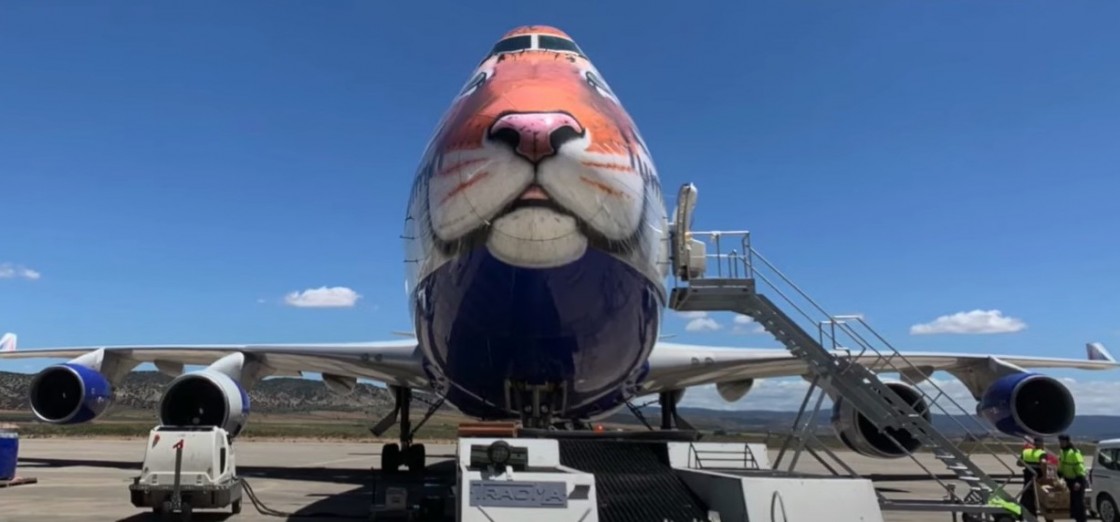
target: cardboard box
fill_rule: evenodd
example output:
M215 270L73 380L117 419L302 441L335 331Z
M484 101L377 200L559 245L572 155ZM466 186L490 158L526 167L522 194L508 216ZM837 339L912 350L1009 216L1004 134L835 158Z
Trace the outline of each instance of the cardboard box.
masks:
M1069 508L1070 496L1070 492L1064 483L1047 485L1041 485L1040 489L1039 502L1042 507L1047 510L1063 510Z

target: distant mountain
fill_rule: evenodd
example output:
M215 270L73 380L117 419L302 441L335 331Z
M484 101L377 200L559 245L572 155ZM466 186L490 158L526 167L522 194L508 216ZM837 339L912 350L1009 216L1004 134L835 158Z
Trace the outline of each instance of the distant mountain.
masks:
M254 412L277 414L317 411L360 412L368 414L372 418L380 416L392 408L392 398L387 389L361 383L351 395L341 396L330 392L321 381L295 378L273 378L262 381L249 395ZM797 412L754 410L732 411L682 407L679 413L698 429L736 433L789 433ZM116 404L128 409L155 411L163 387L172 379L157 372L131 372L117 392L119 398ZM27 391L32 375L0 372L0 410L28 411ZM1076 437L1093 439L1120 438L1120 417L1091 415L1077 417L1070 431ZM986 427L982 420L967 416L934 416L934 425L949 437L962 437L967 434L962 425L975 432ZM606 422L631 425L639 422L625 409L609 417ZM660 423L660 410L654 406L641 410L649 423L655 426ZM818 414L817 426L821 433L830 434L829 410ZM424 410L414 408L418 415Z
M746 433L770 432L775 433L788 433L792 428L798 412L790 411L744 410L740 411L682 407L678 409L681 416L698 429ZM1074 437L1093 439L1120 438L1120 416L1084 415L1076 418L1069 432ZM933 425L942 433L951 437L966 437L969 433L978 434L989 428L988 424L978 417L961 415L957 416L933 415ZM831 410L819 412L816 421L818 433L831 433ZM655 426L660 422L660 410L654 406L641 411L649 423ZM615 414L610 420L614 422L628 422L635 417L626 410Z

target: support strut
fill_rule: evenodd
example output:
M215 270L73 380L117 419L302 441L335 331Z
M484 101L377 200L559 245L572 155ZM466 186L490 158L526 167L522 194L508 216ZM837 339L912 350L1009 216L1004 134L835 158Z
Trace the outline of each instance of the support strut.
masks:
M445 401L442 397L431 403L425 415L414 428L411 423L410 408L413 397L412 389L405 387L389 386L394 395L394 408L374 426L369 429L377 437L381 437L391 427L399 422L399 443L385 444L382 449L381 458L381 469L385 472L396 472L403 463L410 471L418 472L424 469L426 459L425 448L423 444L414 444L414 438L416 431L426 423Z
M691 431L695 429L692 425L679 415L675 398L676 390L669 390L671 391L660 392L658 401L660 406L661 416L661 430L669 430L682 429Z

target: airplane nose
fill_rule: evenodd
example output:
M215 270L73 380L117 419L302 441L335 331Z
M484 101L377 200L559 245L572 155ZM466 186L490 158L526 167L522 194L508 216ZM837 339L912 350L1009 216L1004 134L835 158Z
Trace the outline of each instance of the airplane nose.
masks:
M535 163L545 158L556 154L563 143L577 138L583 135L583 128L575 118L568 114L560 112L540 112L538 113L518 113L508 114L498 119L491 127L489 133L491 139L508 145L518 154Z

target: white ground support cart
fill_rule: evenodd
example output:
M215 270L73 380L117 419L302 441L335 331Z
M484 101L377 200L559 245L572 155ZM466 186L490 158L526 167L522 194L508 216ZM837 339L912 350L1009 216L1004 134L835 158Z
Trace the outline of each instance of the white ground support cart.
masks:
M169 520L178 512L182 521L190 520L193 509L215 509L230 506L234 514L241 513L243 486L237 474L234 453L228 434L224 429L213 427L158 426L150 432L141 474L129 486L132 505L139 507L149 507L157 514Z

